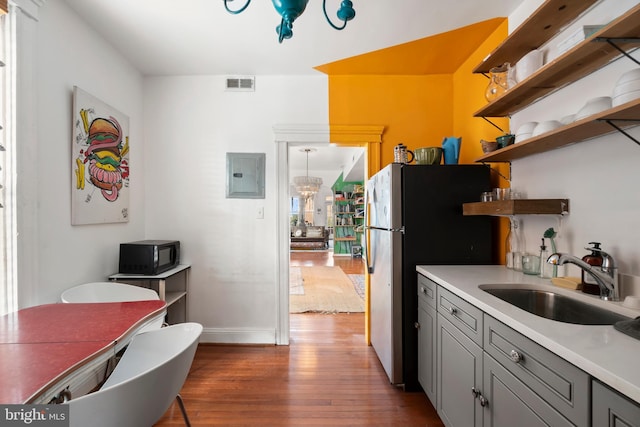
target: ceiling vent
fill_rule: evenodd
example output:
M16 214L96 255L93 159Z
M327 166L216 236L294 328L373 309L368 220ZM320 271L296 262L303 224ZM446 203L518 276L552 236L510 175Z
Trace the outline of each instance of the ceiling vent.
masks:
M255 91L255 76L234 76L232 77L226 77L226 91Z

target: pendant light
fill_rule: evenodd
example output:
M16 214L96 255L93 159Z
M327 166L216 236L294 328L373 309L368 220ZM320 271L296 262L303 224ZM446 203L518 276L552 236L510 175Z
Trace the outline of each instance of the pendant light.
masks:
M306 153L306 176L297 176L293 178L294 185L297 192L305 199L309 198L316 194L319 190L323 182L322 178L309 176L309 153L317 151L315 150L317 149L307 148L299 150Z
M293 35L292 29L293 23L305 10L308 0L272 0L275 9L281 17L281 24L275 28L278 34L280 44L285 39L290 39ZM348 21L355 17L355 12L352 1L347 0L343 0L337 13L337 18L343 22L340 26L334 24L329 17L326 10L326 0L323 0L323 11L326 19L330 26L337 30L341 30L345 28ZM235 0L224 0L224 6L227 11L232 14L241 14L249 5L252 0L247 0L243 6L235 10L231 10L228 6L228 2Z

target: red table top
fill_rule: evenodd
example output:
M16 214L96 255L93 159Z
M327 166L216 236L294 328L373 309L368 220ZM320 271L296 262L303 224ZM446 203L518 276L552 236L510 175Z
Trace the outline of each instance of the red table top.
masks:
M110 303L53 304L31 307L0 317L0 403L28 403L37 397L46 387L74 371L93 358L112 349L119 340L128 339L127 335L148 320L158 315L167 306L163 300Z

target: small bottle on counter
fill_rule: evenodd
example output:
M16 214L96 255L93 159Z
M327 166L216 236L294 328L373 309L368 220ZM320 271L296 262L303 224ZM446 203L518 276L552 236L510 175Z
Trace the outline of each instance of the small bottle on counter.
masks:
M521 232L519 223L518 219L512 218L512 241L513 263L513 269L516 271L523 271L523 266L522 259L526 246L524 241L524 237Z
M542 243L540 247L540 263L539 276L542 278L546 278L548 279L553 277L553 265L548 263L547 261L549 254L546 247L544 238L542 238Z
M584 256L582 260L593 267L601 267L603 262L602 257L599 252L600 248L600 242L589 242L589 244L594 246L584 249L591 250L591 253ZM600 288L598 284L593 277L588 273L583 270L581 271L582 285L582 292L590 294L599 295L600 293Z
M511 269L513 269L513 261L512 238L512 231L513 225L510 220L510 225L508 233L505 242L505 255L506 259L505 260L505 264L506 268Z

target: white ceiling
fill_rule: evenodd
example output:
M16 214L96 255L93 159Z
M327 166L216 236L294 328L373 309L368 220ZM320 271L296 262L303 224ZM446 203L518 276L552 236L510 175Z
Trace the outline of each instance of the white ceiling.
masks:
M458 0L452 1L432 0L353 0L356 16L342 32L332 29L324 19L321 0L311 0L303 14L294 23L292 38L279 45L275 28L280 22L280 17L269 0L254 0L242 14L232 15L226 12L222 0L65 0L79 15L108 40L145 75L189 75L202 74L225 75L289 74L294 75L319 73L312 67L426 37L492 18L508 16L523 0ZM327 0L327 14L334 19L340 0ZM246 0L233 0L235 4L243 5Z
M353 0L356 16L343 31L335 31L325 21L320 0L311 0L304 13L294 22L293 37L279 45L275 28L280 22L280 17L269 0L256 0L240 15L231 15L225 11L222 0L65 0L84 20L107 40L120 52L144 75L298 75L319 74L313 67L448 31L491 18L507 16L525 0L455 0L455 4L439 0ZM319 167L346 163L343 158L352 155L329 147L317 147L319 151L315 157ZM333 18L341 0L327 0L328 15ZM302 157L293 154L289 162L293 168ZM237 4L241 7L245 0L232 0Z

